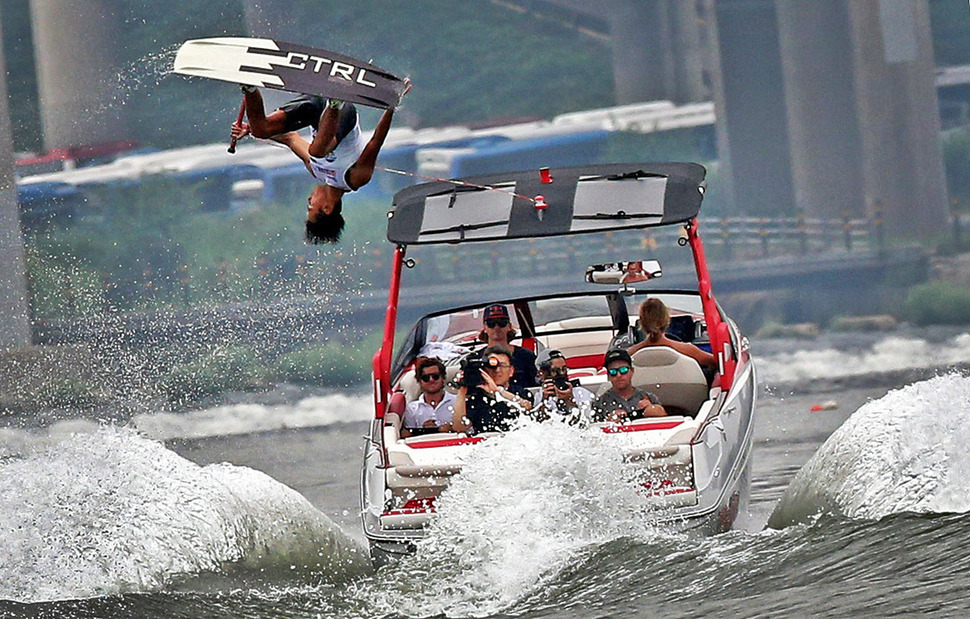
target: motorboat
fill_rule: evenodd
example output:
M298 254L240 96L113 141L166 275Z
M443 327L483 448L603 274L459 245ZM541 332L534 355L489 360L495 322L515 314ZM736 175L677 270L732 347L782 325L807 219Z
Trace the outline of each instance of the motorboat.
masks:
M485 306L504 304L523 346L537 353L547 348L563 352L570 379L597 394L609 388L603 359L608 349L629 347L638 340L637 309L646 298L660 298L672 314L667 336L693 344L713 354L718 365L706 374L694 359L666 346L645 346L633 354L634 384L658 395L668 414L625 422L590 422L586 431L614 436L632 473L629 491L644 495L643 505L657 523L717 533L730 529L747 504L757 378L747 339L715 301L697 219L704 193L706 169L695 163L606 164L526 171L415 185L396 193L388 218L387 239L395 246L382 346L373 358L374 418L367 433L360 489L363 529L376 562L411 552L436 517L435 501L462 470L463 461L486 441L501 440L502 432L467 433L445 432L401 437L404 408L421 393L413 368L420 356L438 356L445 364L449 388L454 390L463 360L486 346L479 338ZM663 271L657 259L623 260L590 266L556 292L508 298L499 290L475 289L486 300L436 309L420 318L397 349L393 350L404 268L419 268L406 252L414 245L482 243L509 244L543 238L622 230L640 231L660 226L679 228L678 244L693 260L688 288L660 288ZM645 251L637 246L613 249L629 254Z

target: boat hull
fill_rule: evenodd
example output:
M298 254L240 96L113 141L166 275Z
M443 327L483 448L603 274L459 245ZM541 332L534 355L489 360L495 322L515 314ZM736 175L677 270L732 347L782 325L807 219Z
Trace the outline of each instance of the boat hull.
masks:
M696 500L692 504L659 509L653 522L679 532L690 531L705 535L712 535L731 530L740 515L747 512L750 492L754 415L757 395L755 367L748 361L739 365L734 387L719 400L716 414L711 414L700 426L689 445L694 479ZM429 523L434 514L421 512L397 518L392 526L382 520L390 490L386 482L388 473L380 443L383 424L376 420L367 439L361 483L362 516L364 532L369 541L372 559L379 566L414 552L416 542L426 536L426 530L419 525Z

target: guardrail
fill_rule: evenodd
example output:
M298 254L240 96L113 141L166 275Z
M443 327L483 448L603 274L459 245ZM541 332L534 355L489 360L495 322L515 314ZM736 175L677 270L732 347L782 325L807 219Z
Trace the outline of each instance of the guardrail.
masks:
M728 218L704 221L702 229L706 231L705 244L709 246L722 246L728 253L729 257L736 248L757 247L763 257L768 257L772 252L803 255L821 250L868 251L883 254L886 248L884 218L878 210L871 219L852 218L847 212L842 219L807 218L802 214L792 218Z

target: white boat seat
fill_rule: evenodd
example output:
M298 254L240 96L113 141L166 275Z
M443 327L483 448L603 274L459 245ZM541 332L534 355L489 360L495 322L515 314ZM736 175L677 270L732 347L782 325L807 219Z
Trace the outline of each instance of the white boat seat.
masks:
M590 316L573 318L550 322L541 327L541 332L577 329L591 329L586 332L581 332L540 335L536 338L543 348L550 348L559 350L565 355L569 368L602 366L603 356L613 338L612 319L608 316ZM609 330L599 330L597 329L609 328Z
M649 346L641 349L632 355L633 365L635 369L632 381L633 385L656 394L669 415L684 414L691 417L696 415L701 406L709 397L710 392L707 381L697 361L666 346Z

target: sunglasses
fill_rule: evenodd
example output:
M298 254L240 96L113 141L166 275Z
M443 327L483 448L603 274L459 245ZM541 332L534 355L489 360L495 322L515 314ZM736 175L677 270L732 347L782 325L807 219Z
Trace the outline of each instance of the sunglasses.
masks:
M614 377L618 375L625 375L631 371L631 367L627 366L622 366L618 368L611 368L607 369L607 372L610 377Z
M440 373L431 373L429 374L425 374L421 375L420 380L423 382L429 382L439 380L441 377Z
M511 322L507 319L490 319L485 321L485 325L490 328L494 328L498 327L502 328L507 327Z

